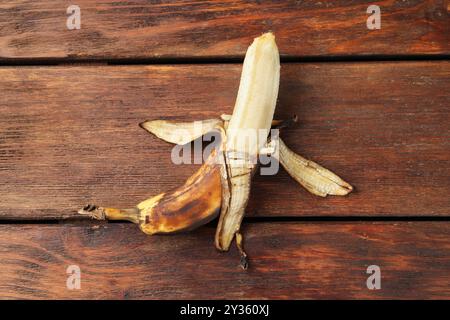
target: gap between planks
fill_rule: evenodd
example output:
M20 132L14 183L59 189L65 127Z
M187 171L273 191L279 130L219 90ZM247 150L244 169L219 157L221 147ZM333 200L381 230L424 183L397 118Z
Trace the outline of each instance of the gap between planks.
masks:
M332 216L318 216L296 217L285 216L267 217L244 217L243 224L274 223L306 223L337 222L345 223L352 222L428 222L450 222L450 213L449 216L393 216L389 217L377 216L344 216L340 217ZM0 219L0 225L52 225L75 224L86 225L90 223L95 224L106 224L110 223L115 224L131 224L131 222L125 221L102 221L96 220L86 217L81 217L72 216L64 219L50 219L40 220L37 216L35 220L31 219ZM205 225L198 227L216 227L217 220L216 219Z
M16 66L14 67L25 66L88 66L111 65L119 66L124 65L160 65L171 64L175 65L220 64L230 64L243 63L244 56L216 56L214 57L185 57L179 58L175 57L147 58L117 58L109 59L101 58L97 59L93 58L81 59L53 58L48 59L36 58L21 58L9 60L0 58L0 67ZM450 55L446 54L424 54L420 55L377 55L355 56L305 56L301 57L286 55L280 57L281 63L322 63L345 62L391 62L414 61L443 61L450 60Z

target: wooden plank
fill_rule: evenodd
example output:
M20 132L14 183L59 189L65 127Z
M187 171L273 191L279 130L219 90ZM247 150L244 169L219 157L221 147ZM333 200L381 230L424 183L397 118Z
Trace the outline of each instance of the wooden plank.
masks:
M172 66L12 67L0 69L0 215L2 219L50 219L72 216L85 202L127 208L151 196L178 186L197 169L197 165L173 165L170 156L172 146L151 136L137 125L144 120L170 117L181 120L205 119L231 112L238 86L241 65L221 65ZM299 115L299 125L283 132L282 137L292 149L333 170L355 186L356 190L348 197L319 198L306 192L282 170L275 176L259 176L255 178L247 215L254 216L448 216L450 212L450 153L449 62L409 62L405 63L331 63L283 64L277 118L288 118L295 114Z
M337 298L342 299L411 299L450 298L450 224L446 222L389 223L261 223L245 225L246 249L251 259L251 268L244 272L239 266L239 257L234 247L227 253L220 253L213 248L214 229L205 227L192 233L173 236L145 236L132 224L108 224L96 226L56 225L0 225L0 298L53 299L77 298L90 299L307 299ZM68 265L78 265L81 271L81 290L68 290L66 286ZM375 264L381 269L381 290L367 289L367 267Z
M212 57L242 57L254 37L270 30L275 32L282 55L294 57L319 56L446 54L450 53L449 29L450 21L446 0L411 1L238 1L168 1L156 3L144 0L122 1L100 0L79 0L75 2L81 8L81 30L68 30L66 26L66 9L74 2L57 0L3 0L0 5L0 60L31 58L50 59L98 59ZM368 30L366 23L368 17L367 8L374 4L379 5L381 12L381 30Z

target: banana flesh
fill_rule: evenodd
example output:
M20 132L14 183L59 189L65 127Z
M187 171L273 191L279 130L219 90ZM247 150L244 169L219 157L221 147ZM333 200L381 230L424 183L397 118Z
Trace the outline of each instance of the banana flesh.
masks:
M220 215L216 231L215 247L223 252L228 250L234 238L241 256L241 266L245 269L248 265L247 256L243 249L243 237L240 229L250 194L251 180L257 166L256 158L263 153L273 153L291 176L310 192L318 196L335 195L344 196L353 190L352 186L327 169L295 153L287 147L281 139L276 139L275 147L269 146L271 125L282 129L284 121L273 119L278 94L280 71L279 53L273 33L267 33L255 39L247 51L244 62L238 94L232 115L223 115L216 119L190 122L179 122L168 120L152 120L141 123L141 127L165 141L179 145L184 145L212 131L219 131L221 139L219 147L214 150L199 170L195 173L180 187L171 191L157 195L139 203L135 208L125 209L105 208L92 205L86 206L78 212L96 219L128 220L139 225L140 229L147 234L170 233L192 229L208 222Z
M248 49L244 61L239 88L234 109L227 129L227 152L235 152L243 156L254 157L265 144L268 136L275 109L279 86L280 70L280 63L279 54L273 33L267 33L253 40L252 44Z

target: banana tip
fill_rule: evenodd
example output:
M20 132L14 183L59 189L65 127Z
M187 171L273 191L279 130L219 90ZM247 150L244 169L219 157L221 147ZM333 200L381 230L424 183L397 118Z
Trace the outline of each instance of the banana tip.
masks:
M354 189L352 185L348 184L347 184L346 188L348 189L348 193L352 192Z
M347 183L342 183L344 184L341 184L340 192L337 192L336 195L346 196L354 190L353 186Z
M269 31L267 32L256 38L255 37L255 41L256 39L267 40L274 40L275 38L275 36L272 31Z
M149 120L147 120L142 122L141 122L138 124L139 126L140 127L145 130L146 130L145 125L148 121L149 123Z

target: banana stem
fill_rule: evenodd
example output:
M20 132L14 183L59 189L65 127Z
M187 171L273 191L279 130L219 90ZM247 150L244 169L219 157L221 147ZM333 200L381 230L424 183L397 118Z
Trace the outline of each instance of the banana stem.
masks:
M87 205L77 212L82 215L85 215L97 220L124 220L129 221L135 223L139 223L139 209L137 208L124 209L108 208L99 207L95 205Z

